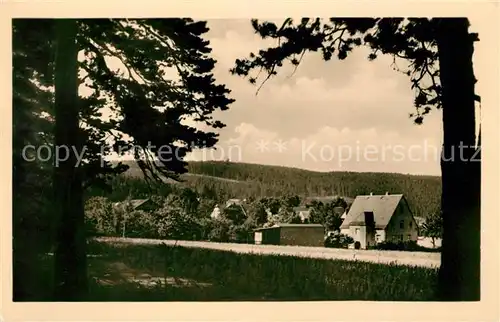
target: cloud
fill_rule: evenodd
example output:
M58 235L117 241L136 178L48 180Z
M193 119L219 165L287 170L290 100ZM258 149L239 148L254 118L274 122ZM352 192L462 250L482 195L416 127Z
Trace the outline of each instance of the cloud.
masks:
M191 156L190 160L228 160L238 162L259 163L288 166L320 171L352 171L397 172L419 174L439 174L439 140L422 139L402 136L394 131L383 131L372 128L354 130L347 127L339 129L326 126L307 136L288 137L280 137L276 131L262 129L247 123L242 123L237 126L228 140L220 141L215 152L197 152Z
M241 77L230 75L228 71L237 58L247 57L250 52L255 52L273 43L262 40L252 32L250 24L239 23L229 20L228 26L236 26L240 29L228 29L222 34L221 21L209 22L210 27L215 26L218 31L213 39L209 32L214 57L218 60L215 73L218 81L227 85L232 91L231 96L237 100L228 111L216 115L228 125L227 131L231 131L231 126L244 122L254 124L264 128L272 128L284 135L289 135L298 130L302 134L311 133L319 126L343 127L347 125L352 128L364 128L370 126L390 130L411 131L411 121L408 117L414 110L413 104L414 94L410 88L410 83L407 76L391 69L392 58L383 56L372 62L366 59L369 52L365 47L357 49L343 61L334 60L327 62L322 61L320 55L312 53L305 55L302 63L292 77L293 67L286 65L280 71L277 77L270 79L256 96L257 87L251 85ZM440 118L439 111L435 116L431 115L428 119ZM432 126L436 129L436 122L432 121ZM430 130L430 135L436 135Z
M434 154L441 143L441 111L434 111L428 115L421 126L414 125L408 114L414 112L413 102L414 96L407 76L394 70L392 58L382 56L373 61L368 61L368 48L358 48L351 53L346 60L325 62L316 54L307 54L294 74L293 66L285 66L276 77L268 81L256 96L257 87L249 84L245 79L230 75L228 71L236 59L247 57L250 52L256 52L273 44L264 41L254 34L249 22L239 20L209 21L214 32L208 34L213 50L213 55L218 61L215 72L218 81L227 85L232 91L231 96L237 100L228 111L216 113L215 117L227 124L226 128L220 131L220 141L218 145L219 158L229 146L238 147L243 162L285 165L321 171L343 170L356 171L378 171L439 174L439 163L434 156L424 155L425 145L429 154ZM348 160L320 160L319 153L327 154L331 149L339 155L339 149L351 150L352 157ZM365 150L379 149L377 162L371 161L370 155L365 155ZM303 155L303 151L312 144L316 158ZM266 154L256 148L259 142L268 142ZM281 152L277 153L280 144L285 144ZM397 157L404 153L403 159Z

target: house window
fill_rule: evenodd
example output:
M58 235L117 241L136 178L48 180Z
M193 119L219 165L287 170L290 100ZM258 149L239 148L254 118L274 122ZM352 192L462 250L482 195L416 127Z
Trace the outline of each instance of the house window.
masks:
M412 228L412 222L410 220L409 227L410 228Z
M403 241L403 235L399 235L399 240L402 241Z
M401 220L400 223L400 228L403 229L404 229L404 220Z
M375 237L376 242L380 242L381 237L380 234L377 234Z
M355 234L359 234L359 228L355 228Z
M411 240L411 235L407 235L407 240Z

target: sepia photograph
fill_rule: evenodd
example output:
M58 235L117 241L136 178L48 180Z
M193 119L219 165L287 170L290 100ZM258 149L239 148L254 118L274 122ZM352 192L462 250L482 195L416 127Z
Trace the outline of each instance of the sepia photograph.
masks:
M463 17L301 17L265 18L11 18L12 50L12 302L305 302L310 301L481 302L481 149L483 80L477 70L476 51L485 49L478 20Z

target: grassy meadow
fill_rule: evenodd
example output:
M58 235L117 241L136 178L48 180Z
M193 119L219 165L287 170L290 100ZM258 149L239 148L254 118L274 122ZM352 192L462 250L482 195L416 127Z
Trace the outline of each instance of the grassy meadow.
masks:
M96 242L90 242L88 251L89 255L88 262L90 286L89 301L271 301L346 300L401 301L430 301L434 299L434 292L437 273L437 269L346 261L306 258L278 255L241 254L225 251L157 245L115 244ZM50 283L51 256L42 259L44 277L41 283ZM40 291L35 300L50 300L48 295ZM39 285L40 290L50 289L49 285Z

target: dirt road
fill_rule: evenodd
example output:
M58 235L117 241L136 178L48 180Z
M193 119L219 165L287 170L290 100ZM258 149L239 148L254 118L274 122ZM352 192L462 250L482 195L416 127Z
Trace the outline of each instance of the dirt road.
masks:
M164 243L168 245L172 245L177 244L178 246L202 248L229 251L240 253L269 254L275 254L304 257L330 259L356 260L361 261L379 263L394 263L402 265L420 266L434 268L440 266L440 253L420 252L387 251L367 250L336 249L319 247L283 246L246 244L222 243L195 241L181 241L165 240L147 239L101 237L96 240L120 243L145 244L159 244Z

